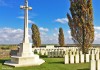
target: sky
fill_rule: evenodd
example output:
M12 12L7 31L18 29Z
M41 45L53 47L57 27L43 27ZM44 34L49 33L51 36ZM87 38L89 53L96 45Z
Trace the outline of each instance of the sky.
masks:
M30 42L32 42L31 37L31 26L32 24L36 24L38 27L40 31L41 36L42 44L58 44L58 36L59 28L62 27L64 32L65 42L65 44L69 44L73 43L72 38L70 34L70 30L68 24L68 20L66 16L66 14L70 12L69 10L70 4L69 0L28 0L29 2L29 6L33 7L32 8L32 10L29 10L29 34ZM24 11L21 9L20 8L21 5L24 5L24 0L0 0L0 44L18 44L22 42L23 38L23 34L24 20L23 21L24 15ZM95 37L94 42L95 44L99 44L100 38L100 23L99 25L100 19L99 20L100 10L100 0L93 0L93 8L94 22L93 22L95 30Z

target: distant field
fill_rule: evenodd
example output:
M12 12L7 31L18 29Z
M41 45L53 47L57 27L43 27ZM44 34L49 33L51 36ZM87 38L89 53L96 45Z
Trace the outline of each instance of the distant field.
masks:
M14 49L18 47L18 45L0 45L0 49L4 50L8 50L11 49L9 50Z
M12 44L8 45L6 44L2 44L4 45L0 45L0 48L12 48L20 46L17 44ZM64 48L65 47L76 47L76 45L74 44L65 44ZM91 46L96 47L100 47L100 44L94 44ZM46 45L51 45L49 44L43 44L39 47L46 47ZM57 44L51 44L54 45L56 47L61 47ZM33 46L34 48L34 45Z
M0 66L1 68L0 70L89 70L89 63L85 63L81 64L82 63L76 64L64 64L64 58L43 58L46 62L43 64L39 66L36 66L24 67L12 68L14 67L6 66L4 65ZM4 62L5 61L1 59L0 61L0 65Z

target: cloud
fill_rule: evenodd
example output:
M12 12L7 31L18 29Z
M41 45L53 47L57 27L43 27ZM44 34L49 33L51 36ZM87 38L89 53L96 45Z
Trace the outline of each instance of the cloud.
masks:
M54 36L56 36L54 37L58 36L55 32L53 35Z
M40 27L39 30L42 31L48 32L50 30L47 28Z
M42 44L57 44L58 42L58 38L57 37L52 35L53 36L47 35L46 36L42 36L41 38L42 42Z
M24 16L19 16L16 18L23 19L24 19Z
M5 28L0 28L0 44L18 44L22 42L23 38L23 29L19 29L11 28L3 27ZM41 40L42 44L58 44L58 34L59 30L56 28L55 27L53 32L51 32L48 28L40 27L39 28L41 36ZM70 30L66 30L68 31L64 32L65 42L67 44L73 43L72 38L70 32ZM95 44L99 44L100 40L100 30L96 30L95 33L95 38L94 42ZM31 37L32 35L31 28L29 28L29 37L31 43L32 41Z
M6 0L0 0L0 6L7 6L7 5L5 1Z
M22 29L18 29L8 28L4 27L6 28L0 28L0 35L1 33L0 38L0 44L13 44L20 43L22 41L23 31Z
M6 28L0 28L0 44L17 44L22 43L23 39L23 29L18 29L10 28L4 27ZM29 28L29 38L30 42L32 42L31 35L32 35L31 28Z
M100 26L95 26L94 29L96 30L100 30Z
M29 19L28 22L28 23L32 24L36 23L35 22ZM24 19L24 16L19 16L16 18L23 19Z
M95 33L94 42L95 43L99 44L100 40L100 26L94 26L95 31L94 35Z
M17 29L5 27L4 28L0 28L0 44L18 44L22 42L23 38L23 29ZM41 29L40 33L41 35L42 43L48 43L46 42L47 40L49 44L49 42L47 33L49 30L49 29L41 27L40 29ZM32 37L32 32L30 27L29 29L29 36L30 42L32 42L31 35ZM50 39L50 38L49 37L49 39Z
M92 43L96 44L99 44L100 40L100 26L97 27L96 25L94 28L95 29L94 36L94 42ZM68 34L68 38L67 36L68 41L71 41L72 37L71 35L71 31L69 29L67 32Z
M58 28L54 28L55 31L58 31Z
M54 21L57 22L64 24L68 22L68 19L66 18L59 18Z
M28 20L28 23L32 24L36 23L34 21L30 20Z
M71 31L70 30L67 31L69 35L70 33L71 35Z

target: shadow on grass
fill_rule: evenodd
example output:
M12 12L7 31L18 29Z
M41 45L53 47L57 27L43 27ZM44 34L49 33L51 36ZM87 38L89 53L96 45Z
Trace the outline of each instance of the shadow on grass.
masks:
M4 65L4 62L10 60L8 59L0 59L0 64Z
M42 58L47 58L47 56L43 55L39 55L41 59Z
M64 64L64 62L47 62L50 64Z
M91 70L87 68L83 68L85 69L76 69L79 70Z

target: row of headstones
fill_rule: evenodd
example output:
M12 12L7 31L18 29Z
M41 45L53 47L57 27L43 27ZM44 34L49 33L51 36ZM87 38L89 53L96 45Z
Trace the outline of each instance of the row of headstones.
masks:
M90 70L100 70L100 59L98 60L91 60L90 63Z
M69 51L71 50L71 51L76 51L76 50L79 50L77 47L74 48L74 47L70 47L70 48L51 48L51 49L46 49L46 48L33 48L33 51L36 52L37 54L41 54L41 55L47 55L51 57L53 57L53 56L57 56L58 58L59 56L55 55L56 52L59 54L60 52L66 52L66 50ZM53 53L54 53L54 54ZM53 54L53 55L52 55Z
M48 57L52 57L50 58L57 57L64 57L65 55L65 51L61 50L60 51L56 51L48 52Z
M90 50L94 50L94 52L92 53L96 54L96 59L91 59L90 62L90 70L100 70L100 62L99 55L98 55L100 51L100 48L95 48L91 47Z
M81 63L90 62L90 60L99 60L100 59L99 54L100 56L99 52L98 54L80 54L72 55L74 54L70 55L67 55L69 54L65 55L65 59L64 57L65 60L64 63L67 64L68 64Z
M60 55L64 55L64 51L65 53L64 49L36 49L35 48L34 53L36 50L37 54L43 55L47 55L49 57L56 57L61 54L60 53L62 54Z
M63 56L62 57L66 54L74 54L75 55L77 53L82 54L81 50L80 52L78 48L77 50L75 47L74 51L71 49L67 49L69 48L65 49L55 48L50 49L42 48L44 49L39 48L41 49L36 49L34 50L38 53L36 54L47 55L49 57L57 57L61 56L59 57ZM100 51L96 50L90 49L89 52L89 54L95 54ZM61 53L60 55L58 54ZM63 52L65 53L62 53Z
M72 55L72 53L75 57L76 53L78 56L80 54L81 56L82 52L83 51L76 50L78 51L68 51L70 50L65 51L62 49L57 50L59 49L54 49L56 50L51 50L50 52L50 49L47 53L48 57L63 57L67 54L68 55ZM95 55L93 54L99 54L99 51L97 50L89 50L89 55L91 54ZM96 58L98 58L97 55Z

